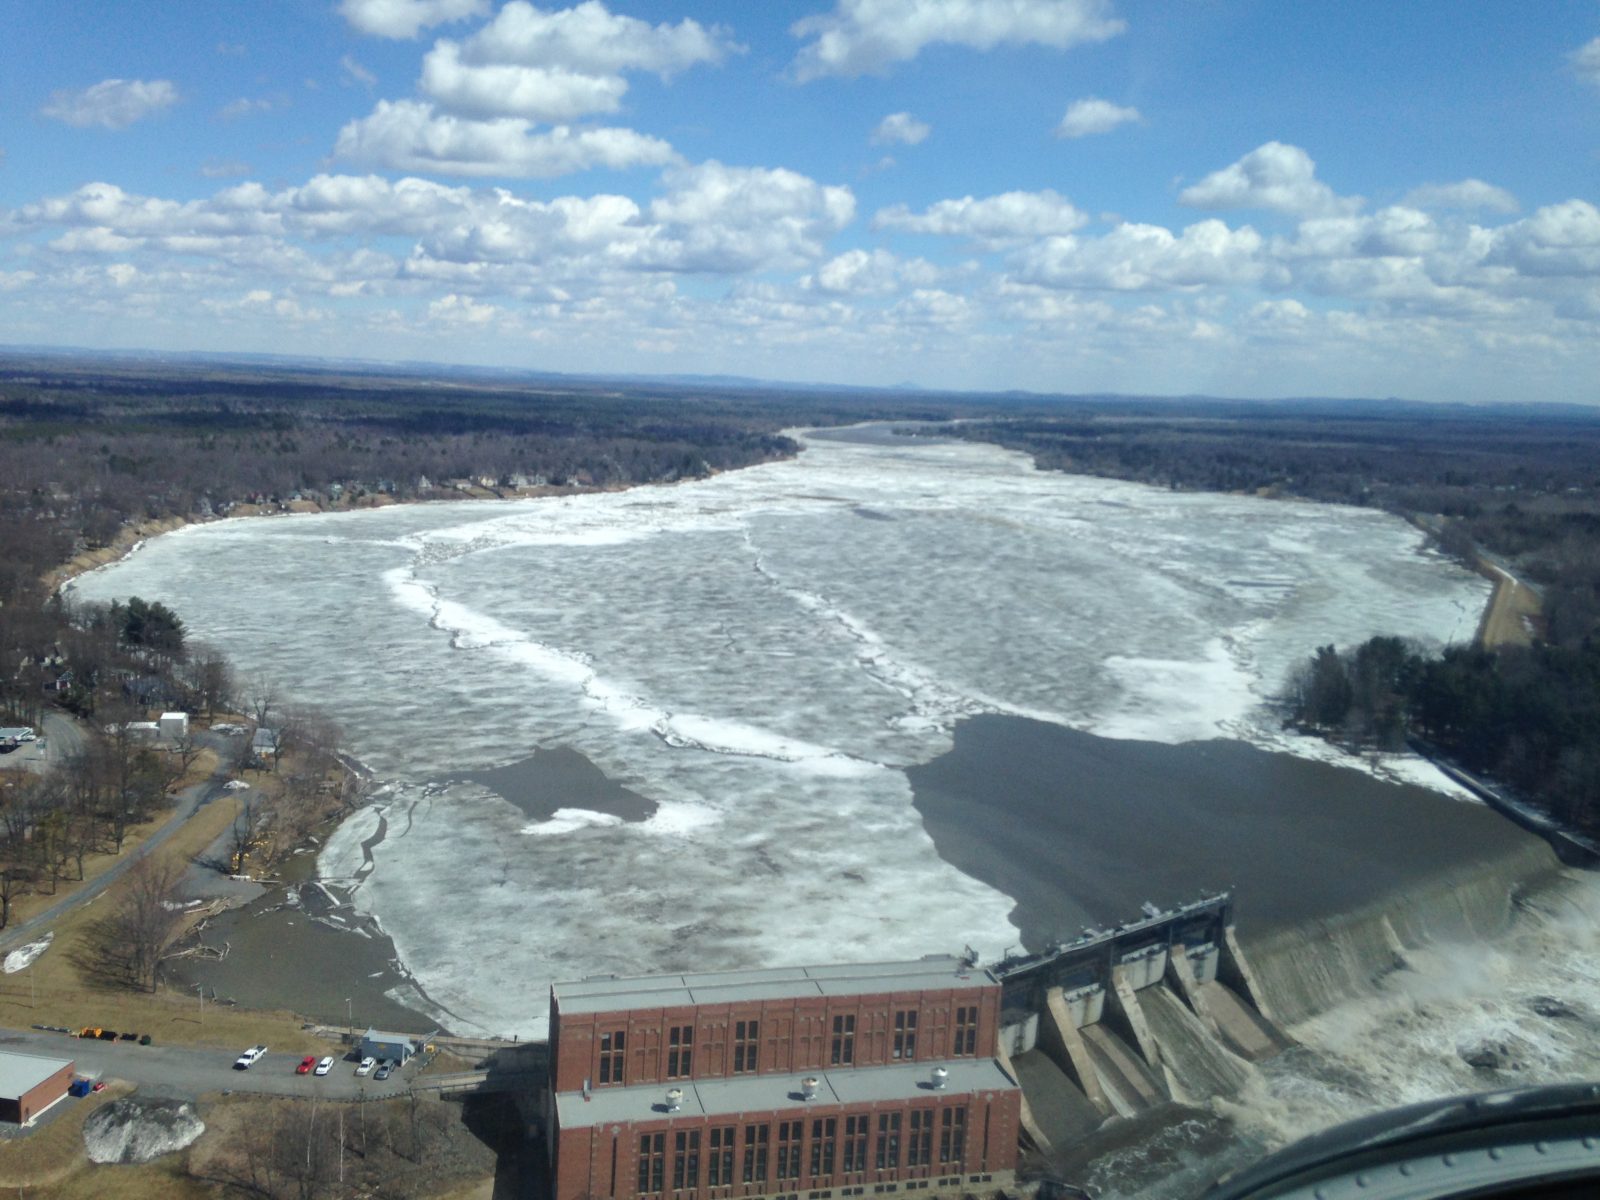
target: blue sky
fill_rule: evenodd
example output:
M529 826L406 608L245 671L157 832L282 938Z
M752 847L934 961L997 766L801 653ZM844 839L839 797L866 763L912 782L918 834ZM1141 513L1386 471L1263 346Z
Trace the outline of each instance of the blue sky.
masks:
M1426 399L1600 401L1600 3L1290 3L1234 0L834 0L539 4L521 0L176 0L160 5L0 2L8 44L0 96L0 342L422 359L584 372L718 372L843 383L1154 393L1399 395Z

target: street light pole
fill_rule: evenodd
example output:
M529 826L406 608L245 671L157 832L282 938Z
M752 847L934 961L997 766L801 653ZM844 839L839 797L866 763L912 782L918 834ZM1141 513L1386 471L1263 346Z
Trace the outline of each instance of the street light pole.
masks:
M353 1032L352 1001L351 997L346 997L345 1001L347 1005L347 1025Z
M203 1026L204 1000L203 983L197 983L196 986L199 1003L199 1023Z

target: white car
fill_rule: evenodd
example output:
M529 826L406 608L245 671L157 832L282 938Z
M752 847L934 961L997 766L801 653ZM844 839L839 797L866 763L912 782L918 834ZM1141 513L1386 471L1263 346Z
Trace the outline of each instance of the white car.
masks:
M264 1057L268 1050L267 1045L263 1044L249 1048L238 1057L233 1065L235 1070L245 1070Z
M334 1058L330 1056L325 1056L319 1061L314 1069L313 1074L317 1076L324 1076L329 1073L334 1063Z
M364 1057L355 1069L355 1076L366 1076L372 1071L376 1064L376 1060L372 1057Z

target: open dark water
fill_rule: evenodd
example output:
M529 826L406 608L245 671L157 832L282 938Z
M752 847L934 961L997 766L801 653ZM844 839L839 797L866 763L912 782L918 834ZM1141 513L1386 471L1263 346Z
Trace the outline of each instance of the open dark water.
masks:
M1536 840L1489 809L1416 786L1389 783L1363 772L1222 740L1176 744L1107 739L1052 724L1006 715L979 715L958 724L951 751L907 772L921 816L942 858L1016 900L1012 916L1029 951L1075 937L1085 925L1115 924L1136 917L1144 900L1165 906L1225 888L1235 891L1240 936L1248 940L1278 928L1349 912L1465 865L1497 859Z

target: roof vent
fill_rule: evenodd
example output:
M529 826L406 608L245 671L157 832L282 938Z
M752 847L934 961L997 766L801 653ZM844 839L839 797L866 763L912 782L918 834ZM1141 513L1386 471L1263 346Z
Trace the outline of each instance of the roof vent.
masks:
M684 1093L682 1088L675 1087L667 1090L665 1097L667 1112L676 1112L680 1109Z
M805 1101L815 1100L818 1092L819 1078L812 1076L802 1078L801 1085L802 1096Z
M931 1073L932 1087L936 1090L944 1090L947 1083L949 1072L944 1066L936 1066Z

